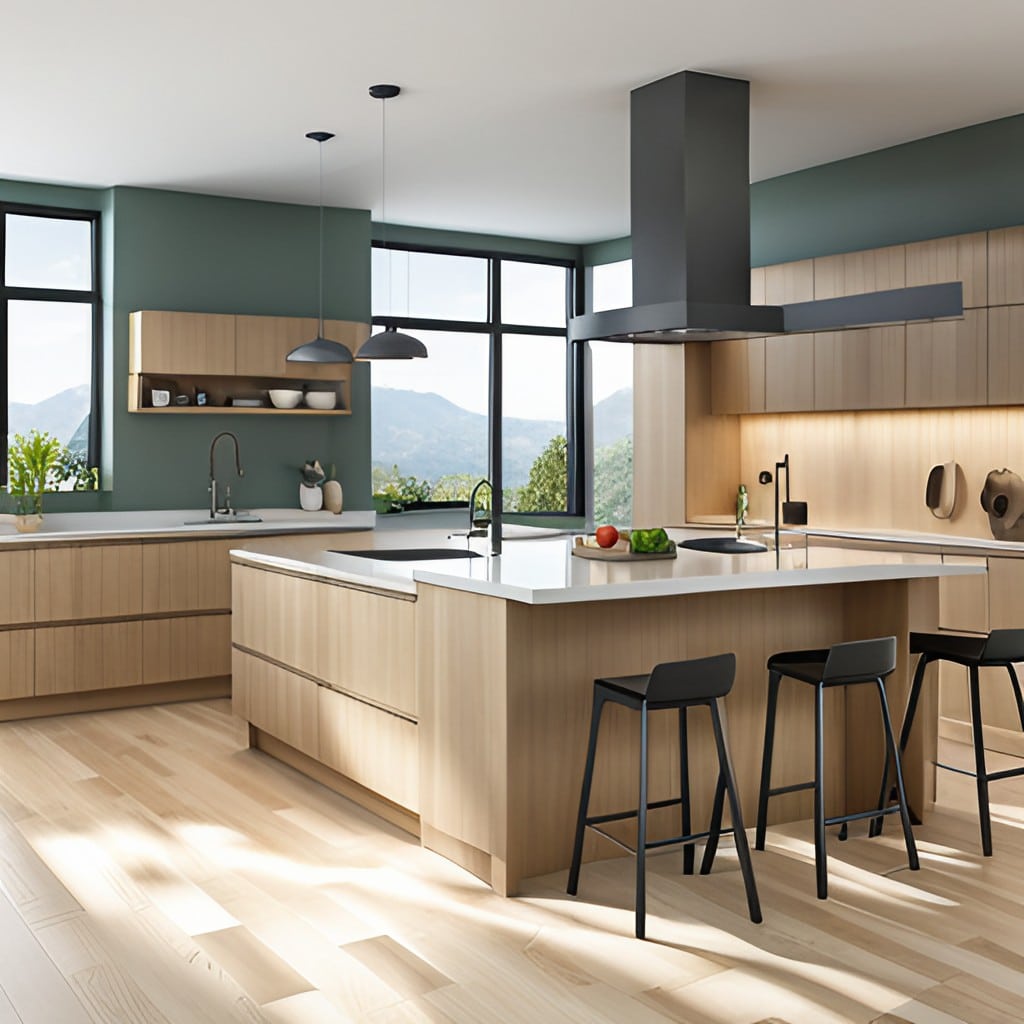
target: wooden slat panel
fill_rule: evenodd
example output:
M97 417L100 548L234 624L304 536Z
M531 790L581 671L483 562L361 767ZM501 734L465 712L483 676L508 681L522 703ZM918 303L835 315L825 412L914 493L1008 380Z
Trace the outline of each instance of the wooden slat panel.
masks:
M905 247L900 245L814 258L814 299L823 299L900 288L905 285Z
M791 411L810 411L814 409L814 335L799 335L770 337L765 340L765 408L768 412Z
M130 373L167 374L188 374L231 375L235 373L235 317L231 314L218 314L154 311L141 311L130 314Z
M963 319L913 323L907 324L906 403L908 407L940 407L985 405L987 401L988 371L987 366L987 318L985 310L966 310Z
M990 630L989 599L989 580L986 574L939 578L939 628L956 632L986 633ZM987 560L983 557L945 555L943 559L943 564L960 565L985 565Z
M150 684L229 675L231 671L231 615L215 615L147 620L143 622L143 683Z
M814 407L819 410L847 410L902 407L905 400L905 327L901 325L814 334Z
M318 684L237 649L232 654L233 709L235 714L305 754L320 759Z
M315 318L256 316L238 315L237 320L237 374L244 376L283 378L301 380L350 380L351 368L348 364L287 363L286 356L290 350L316 337L319 325ZM369 334L368 326L362 323L334 320L326 320L324 327L326 338L344 343L354 352Z
M710 345L711 371L711 414L761 413L765 411L765 338L716 341Z
M169 543L146 543L142 550L143 609L147 613L228 609L231 605L231 585L229 551L240 543L236 540L209 540Z
M34 631L27 629L0 632L0 701L34 696Z
M988 310L988 405L1024 404L1024 305L994 307Z
M142 623L138 621L35 629L35 696L137 685L142 682Z
M0 553L0 624L16 624L34 621L34 603L35 587L34 564L34 551L8 551Z
M769 305L775 305L814 300L814 260L808 259L765 267L765 302Z
M97 545L35 550L35 618L40 622L136 615L142 611L142 544L124 544L120 545Z
M988 231L988 302L990 306L1024 303L1024 226Z
M418 747L418 728L416 724L320 686L317 693L319 712L319 759L333 769L400 806L416 812L420 806Z
M969 234L936 239L908 244L906 248L906 285L913 286L959 281L963 282L963 301L966 309L987 305L988 277L987 232Z

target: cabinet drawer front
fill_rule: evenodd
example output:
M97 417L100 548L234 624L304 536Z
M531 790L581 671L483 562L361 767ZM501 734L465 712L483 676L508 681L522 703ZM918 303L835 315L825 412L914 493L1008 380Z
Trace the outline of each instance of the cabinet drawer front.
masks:
M318 684L263 660L236 649L232 654L232 692L234 713L258 728L312 757L319 759Z
M142 610L142 579L141 544L95 545L51 549L38 549L35 553L35 621L43 622L139 615Z
M34 696L34 630L13 630L0 632L0 700L5 700Z
M191 542L144 544L142 552L143 610L146 614L167 612L227 610L231 608L231 593L229 552L235 542L228 540L208 540Z
M34 551L0 553L0 624L16 624L34 621L35 584L34 569Z
M58 693L75 692L139 685L142 681L142 623L137 621L35 629L35 695L40 696Z
M147 620L143 622L143 683L150 684L230 675L231 669L230 614Z
M235 371L235 341L236 327L234 315L159 311L139 311L130 315L130 373L181 375L232 375Z
M418 729L414 723L320 686L318 690L319 708L319 759L325 764L370 790L401 806L419 813Z

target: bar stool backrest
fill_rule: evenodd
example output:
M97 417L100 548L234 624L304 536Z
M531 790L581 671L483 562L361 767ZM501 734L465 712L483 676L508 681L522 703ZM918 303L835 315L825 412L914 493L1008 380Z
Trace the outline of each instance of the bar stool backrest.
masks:
M989 662L1017 662L1024 661L1024 629L997 629L991 631L987 640L982 657L982 661Z
M650 703L708 700L725 696L731 690L735 676L736 658L733 652L704 658L659 664L652 670L647 690L647 698Z
M833 645L830 649L823 673L823 682L827 684L845 681L866 681L879 677L885 677L894 670L896 663L896 640L894 636L882 638L850 642Z

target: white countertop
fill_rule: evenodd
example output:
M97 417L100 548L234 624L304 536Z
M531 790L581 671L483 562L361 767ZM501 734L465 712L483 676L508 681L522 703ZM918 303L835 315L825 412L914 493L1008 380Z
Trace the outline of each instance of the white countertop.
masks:
M261 553L257 544L231 554L241 564L290 570L382 590L415 594L418 582L531 604L556 604L738 590L936 577L984 572L983 566L943 566L938 557L888 552L884 560L869 552L854 560L849 549L832 558L826 549L784 548L782 570L776 570L774 553L726 555L680 549L676 560L612 562L583 559L571 555L572 538L513 539L504 544L502 556L449 560L398 562L376 560L328 550L291 552L279 545L274 553ZM377 547L450 546L486 551L486 541L448 540L444 532L428 539L421 531L412 544L398 530L388 536L375 535ZM674 540L707 535L705 530L668 530Z
M66 513L46 513L40 531L32 533L17 533L12 516L0 516L0 544L38 543L152 535L197 535L205 537L227 537L300 532L353 531L374 530L376 515L373 511L348 511L338 515L328 512L306 512L296 509L255 509L250 512L261 517L262 522L209 523L209 509L194 510L168 510Z
M1024 543L966 536L918 532L894 529L865 529L859 530L807 527L802 530L809 536L889 544L904 545L941 549L963 549L980 554L1003 555L1009 557L1024 557Z

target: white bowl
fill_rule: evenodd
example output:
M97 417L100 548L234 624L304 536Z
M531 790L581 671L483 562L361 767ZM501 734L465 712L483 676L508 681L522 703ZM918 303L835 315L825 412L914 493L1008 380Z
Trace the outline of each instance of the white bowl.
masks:
M298 406L302 398L302 391L293 389L270 389L268 392L272 405L276 408L281 409L292 409Z
M337 398L336 392L331 391L311 391L306 393L305 398L305 403L310 409L325 410L330 410L336 408Z

